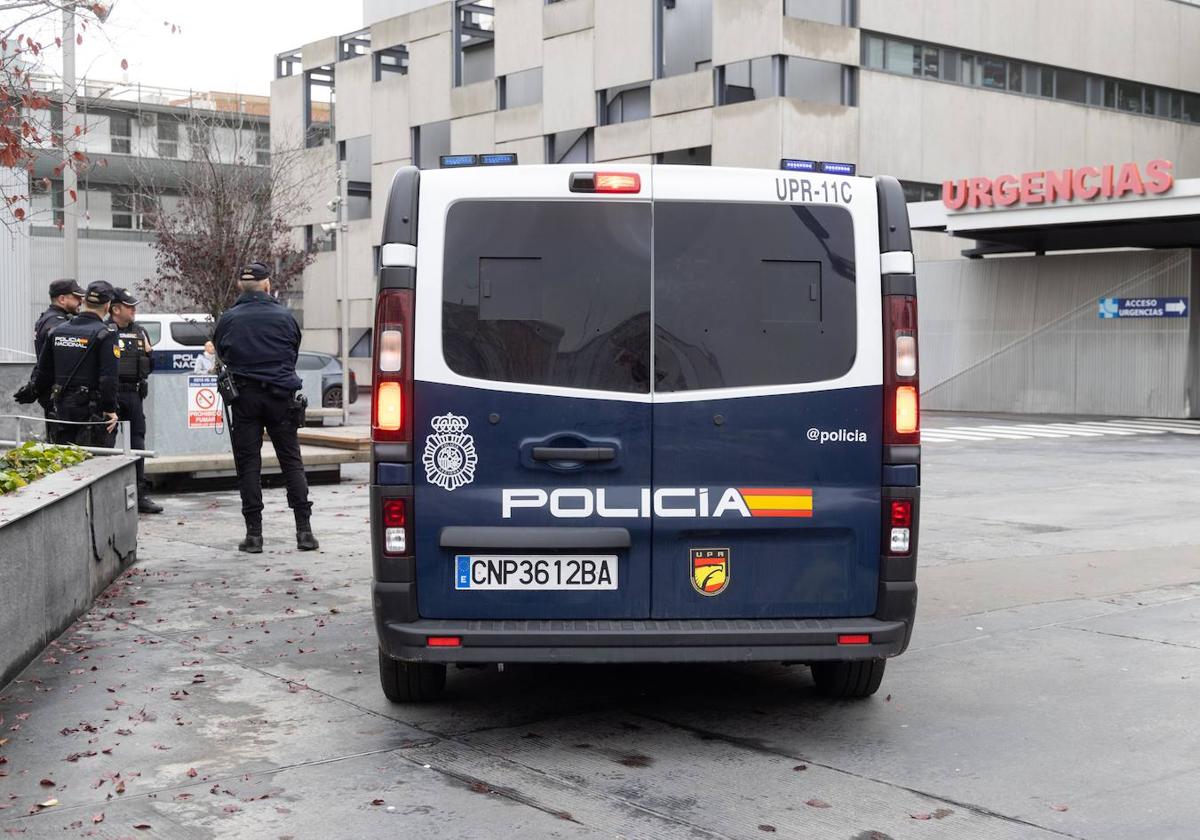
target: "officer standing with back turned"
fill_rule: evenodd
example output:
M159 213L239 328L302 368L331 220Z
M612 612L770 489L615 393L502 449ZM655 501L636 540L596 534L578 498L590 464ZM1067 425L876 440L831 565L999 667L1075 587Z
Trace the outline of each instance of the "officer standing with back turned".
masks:
M145 449L146 423L143 402L148 393L148 379L151 368L151 344L148 334L135 320L138 299L124 288L116 288L111 306L110 322L117 327L120 346L120 357L118 367L118 415L120 420L130 421L130 442L133 449ZM143 458L138 458L136 466L139 513L160 514L164 509L149 497Z
M254 262L244 268L238 282L241 293L234 305L220 316L213 334L218 356L235 384L238 395L231 400L226 396L232 417L230 434L238 477L247 537L239 544L239 550L257 554L263 551L262 523L261 454L263 429L268 431L286 482L288 503L294 512L298 550L316 550L319 546L310 528L311 504L296 431L302 421L303 409L296 398L302 382L295 371L302 333L292 314L270 294L270 271L262 262Z
M86 292L81 313L53 330L39 358L35 374L35 384L40 402L48 396L53 400L57 419L67 421L107 421L102 425L77 425L60 423L55 434L55 443L75 443L108 447L112 446L117 422L117 388L120 351L116 327L103 320L108 314L114 291L110 283L99 281L90 284Z

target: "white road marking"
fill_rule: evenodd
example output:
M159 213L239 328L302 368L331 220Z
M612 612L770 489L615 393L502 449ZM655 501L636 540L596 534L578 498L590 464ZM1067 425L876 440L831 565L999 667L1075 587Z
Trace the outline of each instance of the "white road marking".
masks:
M1200 422L1180 420L1149 418L1130 420L1120 419L1049 423L998 424L974 426L930 427L922 430L922 441L933 443L980 442L1007 440L1027 440L1041 438L1092 437L1116 436L1127 437L1143 435L1200 435Z

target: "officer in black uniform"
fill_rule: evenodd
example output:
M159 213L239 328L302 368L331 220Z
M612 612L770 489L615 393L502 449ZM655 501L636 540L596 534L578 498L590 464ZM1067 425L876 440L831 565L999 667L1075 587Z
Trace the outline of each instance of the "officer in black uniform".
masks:
M135 320L138 299L125 289L116 287L111 307L110 322L117 327L121 350L118 368L118 415L120 420L130 421L130 442L134 449L145 449L146 423L143 402L148 392L148 379L151 368L151 344L148 334ZM143 458L139 458L136 465L139 513L160 514L164 509L149 497Z
M241 294L233 306L220 316L213 335L218 357L232 377L239 395L229 405L232 417L230 434L239 482L247 536L239 545L239 550L260 554L263 547L262 529L261 450L264 427L270 436L286 482L288 503L294 512L298 550L316 550L319 546L310 527L311 506L297 435L303 412L294 398L302 384L295 370L302 332L292 314L270 294L270 271L263 263L255 262L244 268L239 281Z
M54 329L39 359L35 375L35 384L40 402L48 396L53 400L56 415L59 420L74 421L107 420L105 425L85 426L59 423L55 435L55 443L78 443L86 445L113 446L117 421L117 390L120 347L115 326L105 322L114 290L108 282L98 281L89 285L83 301L83 311L71 320Z
M34 336L35 358L39 358L50 334L56 327L71 320L78 313L85 292L74 279L59 279L51 282L49 286L50 306L38 317L34 327ZM40 403L47 420L54 419L53 402L48 397Z

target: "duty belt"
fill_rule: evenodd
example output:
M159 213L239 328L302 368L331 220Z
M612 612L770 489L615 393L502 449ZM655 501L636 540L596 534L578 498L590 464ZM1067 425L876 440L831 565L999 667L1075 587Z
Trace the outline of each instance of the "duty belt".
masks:
M59 386L55 386L55 394L56 398L61 398L76 395L93 396L99 392L89 386L81 385L71 385L65 388Z
M118 390L126 392L136 392L139 388L141 383L138 381L130 382L120 381L118 384Z

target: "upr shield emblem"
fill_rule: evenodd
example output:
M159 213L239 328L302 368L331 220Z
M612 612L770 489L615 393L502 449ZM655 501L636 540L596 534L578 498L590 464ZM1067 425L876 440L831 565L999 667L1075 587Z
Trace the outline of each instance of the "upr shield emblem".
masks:
M693 587L699 593L706 596L714 596L720 594L727 586L729 578L730 548L694 548L689 550Z
M448 491L452 491L473 482L478 459L472 436L465 433L469 421L464 417L449 413L432 418L431 423L434 433L427 436L422 459L428 482Z

